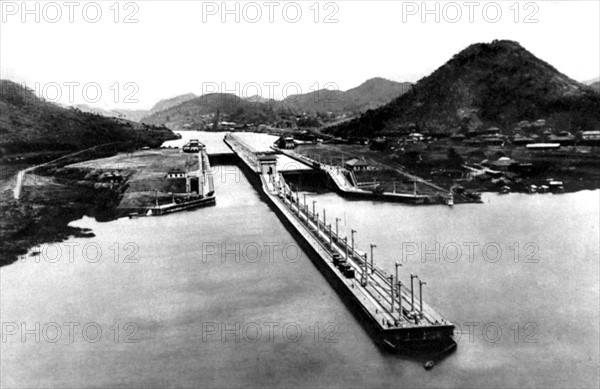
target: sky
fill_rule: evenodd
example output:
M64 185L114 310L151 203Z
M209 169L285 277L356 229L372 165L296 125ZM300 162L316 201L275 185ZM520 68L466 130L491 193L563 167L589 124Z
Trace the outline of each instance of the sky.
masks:
M0 77L23 83L47 100L67 104L86 104L102 108L148 109L159 100L187 93L231 92L246 97L257 95L279 99L295 93L306 93L320 88L347 90L373 77L383 77L391 80L415 82L432 72L470 44L501 39L513 40L573 79L583 81L600 77L600 1L351 1L115 1L26 1L2 1L0 32Z

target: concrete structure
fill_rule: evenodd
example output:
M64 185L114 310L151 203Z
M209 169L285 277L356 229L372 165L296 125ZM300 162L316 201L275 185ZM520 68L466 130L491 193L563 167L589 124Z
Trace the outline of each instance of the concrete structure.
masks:
M258 157L260 168L261 174L268 174L273 175L277 174L277 159L276 155L270 154L266 154L268 155L259 156L259 159Z
M242 162L242 167L251 183L302 247L308 253L310 258L353 311L358 315L361 322L381 346L403 353L416 353L433 357L428 363L432 367L433 361L451 352L457 347L453 339L454 325L446 320L423 301L420 294L419 308L407 309L411 296L406 288L400 287L396 290L393 276L374 265L369 266L366 255L348 244L348 237L342 238L327 225L325 218L321 221L315 209L311 213L305 201L301 205L297 191L293 192L281 174L264 174L265 170L272 167L272 160L263 157L254 158L250 156L245 145L237 143L236 137L228 136L224 140L240 158ZM424 282L420 286L421 293Z

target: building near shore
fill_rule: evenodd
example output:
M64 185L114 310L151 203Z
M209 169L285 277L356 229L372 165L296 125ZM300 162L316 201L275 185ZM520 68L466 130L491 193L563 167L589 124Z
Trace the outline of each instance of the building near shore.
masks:
M561 147L560 143L533 143L531 144L527 144L526 147L527 149L536 150L552 150L557 149Z
M513 165L519 164L518 163L518 162L508 157L502 157L497 160L493 161L487 160L482 161L482 165L498 171L507 171Z
M185 178L186 176L186 171L185 171L181 169L172 169L167 172L166 178L169 179Z
M600 141L600 131L598 130L594 131L584 131L581 135L582 140L587 141Z
M281 149L294 149L296 146L296 144L293 137L288 137L282 136L278 139L277 143L277 147Z
M373 170L370 164L368 163L364 160L356 158L351 158L353 159L348 160L344 163L344 167L349 170L354 171Z

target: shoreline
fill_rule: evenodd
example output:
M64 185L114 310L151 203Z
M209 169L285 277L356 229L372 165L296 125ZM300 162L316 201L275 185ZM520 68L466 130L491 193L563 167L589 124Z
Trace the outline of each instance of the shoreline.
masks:
M97 180L97 176L89 175L89 169L71 167L67 168L61 167L43 167L43 173L48 175L40 176L32 173L33 178L41 178L26 190L21 201L12 199L12 190L6 190L0 194L1 200L0 210L2 217L0 223L0 267L13 263L36 246L41 244L61 242L73 236L91 236L94 231L68 226L71 222L86 216L92 217L101 222L109 222L128 215L133 210L125 205L137 201L137 207L151 206L148 202L151 197L145 192L128 192L131 186L136 186L135 174L150 174L142 169L135 173L125 174L122 181L115 183L103 183ZM600 189L600 183L596 180L577 180L578 185L565 185L565 194L588 190L592 191ZM136 157L126 157L126 153L118 153L108 157L90 160L84 156L66 162L70 164L87 161L92 164L115 160L122 163ZM474 179L470 185L464 183L465 189L498 194L497 189L489 185L481 185ZM182 154L157 151L153 149L147 153L153 154L156 162L164 157L179 159ZM510 192L527 194L526 190L515 189ZM528 178L527 181L541 181L537 178ZM162 164L172 163L165 159ZM165 198L165 193L161 193L161 199ZM556 179L561 179L561 175L556 175Z

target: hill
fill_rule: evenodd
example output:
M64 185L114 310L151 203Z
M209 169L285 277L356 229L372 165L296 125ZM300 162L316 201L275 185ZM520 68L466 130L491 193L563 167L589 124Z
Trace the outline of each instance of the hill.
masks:
M430 75L420 80L410 91L382 107L368 111L360 117L330 129L333 134L349 136L375 136L379 133L389 133L400 132L408 128L435 133L450 133L457 130L495 125L504 128L510 128L520 121L544 118L549 125L570 131L597 129L600 122L600 96L590 88L564 75L520 46L516 41L498 41L474 44L459 53Z
M78 105L71 106L83 112L93 113L105 116L110 117L120 118L136 122L138 122L149 113L147 110L136 110L116 109L108 110L106 109L88 106L87 104L78 104ZM67 105L66 108L70 108Z
M210 127L214 119L214 115L219 112L220 120L225 120L247 124L272 124L283 123L287 126L296 121L297 117L304 115L319 115L323 118L325 113L356 115L369 109L378 107L390 101L410 89L410 83L400 83L380 78L373 78L355 88L346 91L330 90L324 89L305 94L293 95L279 101L256 96L241 98L233 94L217 93L200 96L163 110L152 113L141 120L144 123L165 125L174 130L197 129ZM319 121L315 118L314 122L317 126Z
M143 123L158 125L164 125L174 130L197 129L206 127L211 125L214 119L214 115L218 112L222 119L243 123L258 123L271 122L277 119L277 115L274 104L266 104L250 101L241 98L233 94L217 93L213 93L194 98L162 111L153 113L142 120Z
M176 138L174 134L166 128L138 124L123 119L106 117L98 114L84 112L75 108L63 108L38 98L32 91L20 85L8 80L0 80L0 135L0 156L18 153L50 151L75 151L106 143L119 142L133 146L140 145L147 146L160 145L164 140Z
M315 113L320 112L349 113L358 114L370 109L376 108L387 103L406 92L410 89L412 83L401 83L381 78L373 78L356 87L346 91L323 89L305 94L288 96L280 104L297 112Z
M193 99L199 97L192 93L186 94L167 99L163 99L158 102L151 108L150 113L153 113L166 110Z

